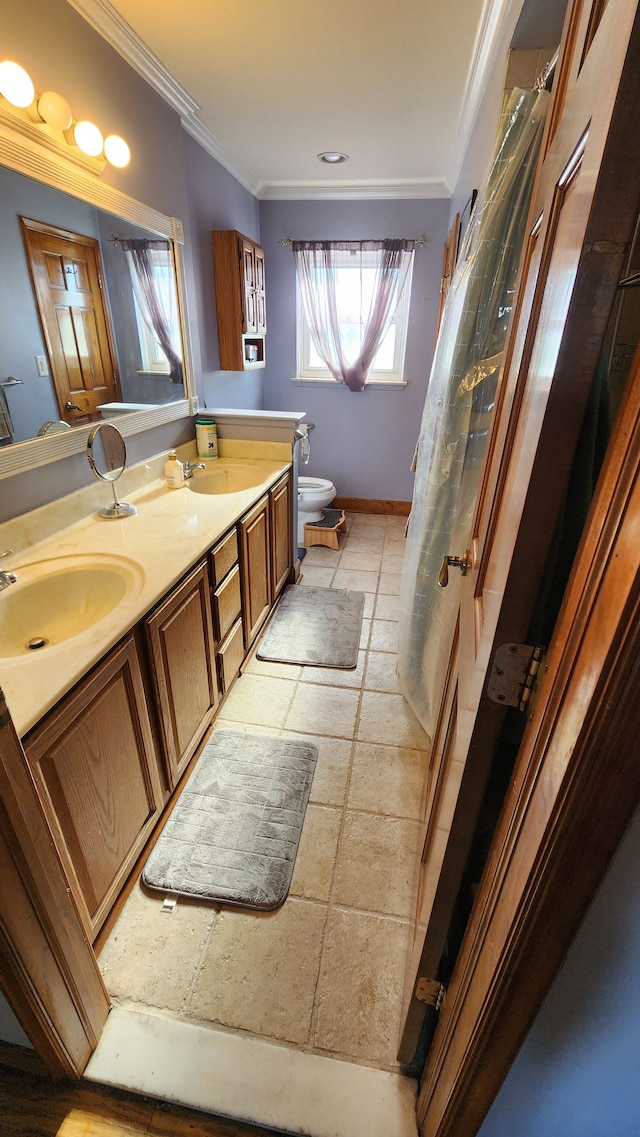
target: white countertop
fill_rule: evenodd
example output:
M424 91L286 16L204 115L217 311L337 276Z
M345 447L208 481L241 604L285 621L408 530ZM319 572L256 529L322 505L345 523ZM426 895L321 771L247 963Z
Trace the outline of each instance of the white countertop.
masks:
M243 457L219 459L221 463L257 466L263 476L259 484L249 489L226 495L213 495L193 492L187 483L182 489L169 490L162 478L121 497L137 506L137 515L118 520L102 519L95 513L2 561L2 569L16 572L19 586L21 568L56 558L84 556L121 557L133 563L135 583L114 610L98 622L62 643L49 645L34 653L3 658L0 643L0 685L5 695L18 734L23 737L62 696L125 635L259 498L291 465L280 458L269 460ZM111 490L105 485L105 504L109 502Z

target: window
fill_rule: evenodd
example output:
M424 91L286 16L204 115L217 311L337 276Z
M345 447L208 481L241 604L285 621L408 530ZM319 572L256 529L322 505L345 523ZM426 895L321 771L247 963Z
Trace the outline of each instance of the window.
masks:
M335 292L341 345L347 359L354 360L361 350L364 330L370 308L377 275L377 256L375 252L364 252L356 257L348 249L334 254L335 274ZM397 307L393 315L384 339L376 354L367 385L388 384L404 385L403 374L413 261L412 257ZM320 357L313 343L304 310L299 279L297 293L297 379L335 383L334 378ZM321 266L314 270L318 275L326 271Z

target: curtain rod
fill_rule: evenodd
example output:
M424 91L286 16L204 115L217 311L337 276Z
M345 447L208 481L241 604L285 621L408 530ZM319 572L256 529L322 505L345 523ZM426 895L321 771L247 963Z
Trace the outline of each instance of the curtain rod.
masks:
M552 57L547 63L534 83L533 90L539 92L545 89L548 82L553 76L559 59L559 47Z
M415 244L419 245L423 247L427 244L427 238L426 234L422 234L419 238L402 238L402 240L411 241ZM288 245L292 244L294 239L288 236L286 239L280 239L278 243L284 245ZM336 238L337 241L347 240L349 239ZM376 238L375 240L380 240Z

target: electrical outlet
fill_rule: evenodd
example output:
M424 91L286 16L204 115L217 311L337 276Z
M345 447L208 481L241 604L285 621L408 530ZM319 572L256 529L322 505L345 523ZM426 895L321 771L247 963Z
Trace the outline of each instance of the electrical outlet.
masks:
M35 358L37 370L39 376L48 376L49 373L46 356L42 355L36 355Z

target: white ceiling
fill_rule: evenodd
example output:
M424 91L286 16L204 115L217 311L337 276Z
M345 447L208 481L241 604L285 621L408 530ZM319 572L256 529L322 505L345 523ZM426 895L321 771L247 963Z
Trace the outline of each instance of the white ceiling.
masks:
M104 36L181 111L185 127L241 181L259 197L330 196L341 186L347 195L357 188L374 196L441 196L451 190L472 121L471 110L502 18L514 5L508 0L244 0L223 0L111 0L69 0ZM323 166L315 156L326 149L346 152L350 161L335 167Z

